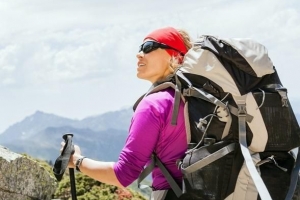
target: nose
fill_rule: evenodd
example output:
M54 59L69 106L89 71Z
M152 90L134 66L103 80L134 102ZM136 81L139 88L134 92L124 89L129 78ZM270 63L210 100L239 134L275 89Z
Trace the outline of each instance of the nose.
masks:
M136 56L138 59L145 57L144 56L144 55L143 51L141 51L137 53Z

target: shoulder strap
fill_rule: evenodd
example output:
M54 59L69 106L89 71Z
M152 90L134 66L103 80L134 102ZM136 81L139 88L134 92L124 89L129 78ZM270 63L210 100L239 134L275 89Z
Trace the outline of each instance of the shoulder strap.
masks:
M164 176L167 180L172 189L178 198L179 197L182 195L182 191L172 176L160 160L156 155L156 154L153 153L151 157L151 162L142 172L138 178L138 188L140 188L142 189L149 186L140 184L152 171L154 168L156 164L162 172Z
M165 89L169 87L171 87L175 89L175 84L168 80L166 80L164 81L155 83L152 85L151 86L146 93L139 97L139 99L134 103L133 107L133 111L135 111L138 105L143 98L148 95Z
M250 175L252 179L261 198L261 199L266 200L272 200L272 199L265 185L254 164L247 145L246 136L246 95L242 95L244 96L235 96L236 101L238 108L238 114L239 134L239 139L241 150L242 153L245 161L245 163L249 171Z
M155 84L151 86L151 87L146 94L142 95L134 105L134 110L135 110L140 101L146 96L153 93L157 92L170 87L174 89L175 89L175 95L172 114L172 119L171 123L174 125L178 124L177 123L177 119L179 108L180 103L180 99L184 97L181 94L181 85L176 75L175 76L176 86L173 82L169 81L158 84ZM157 156L153 153L151 156L151 163L145 168L144 169L139 176L137 181L138 185L139 186L137 187L142 189L150 186L144 185L140 184L152 171L156 165L158 166L167 180L177 197L179 197L182 195L182 191L172 176Z

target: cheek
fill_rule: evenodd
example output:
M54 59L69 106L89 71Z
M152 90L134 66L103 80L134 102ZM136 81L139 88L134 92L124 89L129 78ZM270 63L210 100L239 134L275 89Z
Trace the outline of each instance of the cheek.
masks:
M154 72L154 71L159 74L165 74L169 69L170 61L171 57L163 50L158 51L152 53L154 54L151 54L151 59L148 60L149 68L151 69L148 69Z
M158 61L153 63L153 71L154 69L157 73L161 74L165 73L168 68L168 63L166 61L162 60Z
M163 61L162 59L161 66L162 71L166 72L167 71L171 68L169 68L170 64L170 60L166 59L164 59Z

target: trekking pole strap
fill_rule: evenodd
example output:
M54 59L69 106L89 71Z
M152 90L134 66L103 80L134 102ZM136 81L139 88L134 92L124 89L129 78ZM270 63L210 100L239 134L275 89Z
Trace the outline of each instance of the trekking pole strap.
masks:
M212 154L200 160L185 168L181 165L181 170L183 174L187 174L192 173L206 166L219 159L233 151L234 151L235 147L235 143L232 143L224 147Z
M71 134L67 133L69 134L64 134L62 138L65 140L65 144L60 156L56 159L53 169L53 172L57 180L57 181L61 181L61 180L71 158L72 154L74 154L75 151L74 146L72 143L73 134ZM75 177L74 169L70 167L69 172L70 180L71 192L72 200L77 200L76 194Z
M65 141L65 145L62 151L60 156L56 159L53 169L53 172L57 180L57 181L61 181L62 178L65 171L67 167L71 156L74 152L74 147L72 143L72 140L73 134L66 134L62 136Z
M238 97L234 97L238 106L238 112L239 132L239 139L241 150L242 153L248 170L257 190L262 200L272 200L272 199L263 181L256 168L254 164L247 145L246 136L246 95Z

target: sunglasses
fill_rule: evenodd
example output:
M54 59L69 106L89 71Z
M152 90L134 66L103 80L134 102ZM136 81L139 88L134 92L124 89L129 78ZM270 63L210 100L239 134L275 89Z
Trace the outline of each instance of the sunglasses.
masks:
M159 48L166 49L171 49L176 51L180 53L180 55L184 56L184 54L180 51L174 48L169 46L162 43L160 43L153 41L147 41L141 45L139 49L139 52L141 52L141 51L145 54L149 53Z

